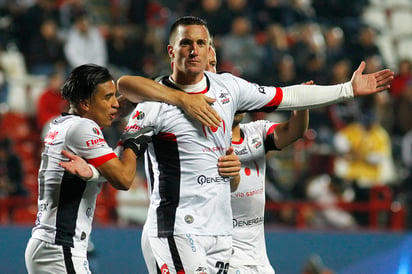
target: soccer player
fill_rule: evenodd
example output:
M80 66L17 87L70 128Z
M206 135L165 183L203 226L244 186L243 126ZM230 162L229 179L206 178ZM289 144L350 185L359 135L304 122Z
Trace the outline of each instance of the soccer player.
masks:
M64 171L65 162L70 160L62 150L70 151L84 158L90 164L87 169L92 166L107 178L115 188L125 190L129 188L134 178L136 169L136 158L144 153L147 139L143 137L123 135L122 151L122 159L118 158L105 140L101 130L102 127L110 126L118 110L118 102L116 98L116 87L112 77L107 69L98 65L87 64L75 68L67 78L62 89L62 96L71 103L69 112L61 115L51 122L49 130L44 140L44 149L38 177L38 211L36 221L26 248L25 257L26 266L28 273L90 273L86 252L91 231L97 195L101 190L102 182L88 182L89 177L79 177Z
M179 19L172 25L169 36L168 52L173 66L172 74L160 80L161 85L144 77L134 76L122 76L117 82L119 92L132 101L136 102L146 100L138 104L130 119L127 127L130 131L147 127L153 127L154 133L146 154L146 169L151 195L148 217L143 229L147 237L156 262L157 271L174 273L208 273L227 272L232 251L232 213L230 201L231 190L229 177L220 175L218 160L231 146L231 127L236 111L273 111L277 109L301 109L326 105L387 89L393 77L393 72L385 70L370 74L363 75L364 61L355 72L350 82L331 86L311 86L299 85L288 87L272 87L255 84L227 73L215 74L204 70L208 61L210 37L206 22L199 18L188 16ZM220 127L208 127L195 122L177 107L166 103L181 92L202 94L214 100L212 107L220 116ZM149 269L149 273L156 273L156 270ZM235 176L239 171L232 171Z
M275 274L274 270L267 256L264 229L266 153L271 150L280 150L302 137L308 128L309 110L297 110L292 112L289 121L281 123L273 123L267 120L263 120L246 123L241 123L246 113L236 113L232 127L232 145L241 162L240 181L235 192L231 193L231 202L234 228L232 238L233 252L230 260L229 273L235 274L240 273L256 273ZM216 73L217 61L215 49L212 45L209 54L209 61L206 70ZM314 84L310 80L307 84Z

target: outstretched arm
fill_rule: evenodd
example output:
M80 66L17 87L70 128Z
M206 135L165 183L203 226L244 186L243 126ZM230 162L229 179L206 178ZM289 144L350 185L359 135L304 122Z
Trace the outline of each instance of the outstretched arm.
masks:
M143 100L163 102L177 106L183 109L191 117L199 121L206 126L220 127L221 119L217 112L209 105L216 100L201 94L189 95L184 92L167 87L147 78L139 76L123 76L117 80L118 91L130 101L134 102L138 102Z
M368 74L362 74L365 67L365 62L362 62L358 68L353 74L351 81L340 84L332 85L298 85L282 87L282 100L276 110L285 110L310 109L329 105L353 98L355 96L362 96L377 93L389 88L394 74L391 70L387 69Z

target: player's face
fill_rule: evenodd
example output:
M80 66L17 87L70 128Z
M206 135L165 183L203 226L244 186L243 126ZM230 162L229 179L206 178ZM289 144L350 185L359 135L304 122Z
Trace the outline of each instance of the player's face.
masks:
M92 96L89 102L88 110L85 117L93 120L101 127L106 127L111 126L113 120L116 114L119 107L119 104L116 98L116 89L115 85L113 81L108 81L98 85L96 92Z
M215 51L213 47L210 47L209 54L209 59L208 63L206 67L206 70L211 72L216 73L217 60Z
M203 76L203 72L208 63L209 57L209 35L207 30L204 26L198 25L187 25L189 26L180 25L176 30L172 44L168 46L168 51L173 63L173 74L174 80L184 84L190 84L198 82Z

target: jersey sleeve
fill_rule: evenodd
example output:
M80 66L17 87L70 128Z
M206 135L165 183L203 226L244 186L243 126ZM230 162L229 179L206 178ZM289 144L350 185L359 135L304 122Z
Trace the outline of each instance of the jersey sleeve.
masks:
M295 110L312 108L316 108L329 105L350 99L354 97L352 85L350 81L342 84L321 86L317 85L296 85L284 87L264 86L249 82L241 78L232 75L233 89L236 94L235 98L238 98L237 107L237 111L260 111L271 112L275 110ZM230 74L225 77L230 77Z
M67 133L66 145L68 149L77 155L84 158L88 163L93 165L94 167L98 167L109 160L117 157L113 150L107 143L105 139L101 130L96 123L88 119L80 119L79 121L71 126Z
M135 108L129 117L128 123L124 130L124 131L129 132L136 132L146 127L154 127L154 132L156 135L156 128L158 128L159 123L158 118L160 110L162 103L154 102L143 102L137 104Z
M279 150L276 146L276 144L274 140L274 131L276 127L280 123L276 123L266 120L259 120L254 122L253 121L256 132L259 132L263 139L265 150L267 152L271 150Z

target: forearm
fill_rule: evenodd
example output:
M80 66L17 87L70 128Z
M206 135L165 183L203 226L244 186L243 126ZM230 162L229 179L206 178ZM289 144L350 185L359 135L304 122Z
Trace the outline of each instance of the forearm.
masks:
M287 110L315 108L329 105L350 99L354 97L352 86L351 82L347 82L343 84L325 86L309 85L296 85L282 88L283 92L283 97L281 102L277 110Z
M296 110L292 112L292 113L288 121L280 124L275 129L274 136L275 148L282 149L288 146L297 140L303 137L308 127L309 121L309 110Z
M240 182L240 175L238 174L237 176L233 177L231 177L230 182L230 186L231 192L232 192L236 191Z
M150 79L144 77L136 76L123 76L117 80L118 91L130 101L133 102L138 102L143 100L163 102L174 105L181 107L183 101L182 97L186 95L184 92L164 86Z
M109 182L117 189L124 190L128 190L130 187L134 179L136 170L136 156L131 149L125 149L122 155L122 159L116 158L109 161L102 165L98 169L99 171L107 180Z
M309 122L309 110L305 109L306 110L297 110L293 111L290 117L289 122L289 127L290 133L293 139L296 140L304 136L308 128Z

